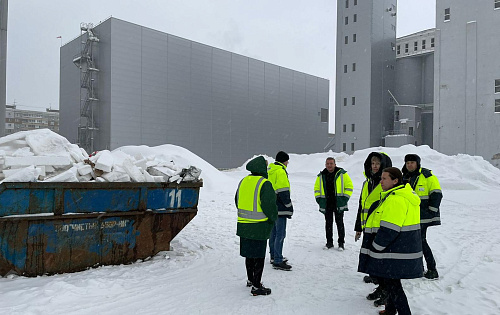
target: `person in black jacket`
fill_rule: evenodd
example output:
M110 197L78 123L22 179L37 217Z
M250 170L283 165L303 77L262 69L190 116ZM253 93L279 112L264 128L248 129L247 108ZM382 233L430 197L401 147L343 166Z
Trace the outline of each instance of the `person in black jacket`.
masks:
M429 279L438 279L439 276L437 271L436 264L432 251L427 241L426 236L428 227L441 224L440 217L440 204L443 196L439 182L436 176L432 174L431 170L421 167L421 160L419 156L415 154L407 154L405 157L405 164L402 169L404 183L409 183L414 191L421 199L420 209L421 221L421 232L423 253L428 269L423 275Z

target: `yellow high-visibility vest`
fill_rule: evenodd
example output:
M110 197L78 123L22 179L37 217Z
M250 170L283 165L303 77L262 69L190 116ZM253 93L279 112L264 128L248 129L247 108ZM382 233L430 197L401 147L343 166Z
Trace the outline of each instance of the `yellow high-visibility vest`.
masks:
M256 223L266 221L268 220L267 216L263 213L261 206L260 194L262 186L268 180L261 176L257 176L249 175L242 179L238 186L237 193L238 223Z

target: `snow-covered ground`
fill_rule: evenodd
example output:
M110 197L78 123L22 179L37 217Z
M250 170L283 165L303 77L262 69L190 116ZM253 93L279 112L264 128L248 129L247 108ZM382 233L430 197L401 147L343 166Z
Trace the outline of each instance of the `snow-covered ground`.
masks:
M441 205L442 225L428 229L428 240L436 257L440 279L436 281L420 279L402 281L414 314L500 314L500 234L497 230L500 201L500 171L479 157L464 155L446 156L425 146L419 147L409 145L399 148L376 148L357 151L352 155L341 153L321 153L306 155L290 154L289 171L295 215L288 223L284 252L293 267L291 272L275 270L266 264L263 277L264 284L273 289L270 296L251 296L246 285L246 275L243 258L239 256L239 240L236 234L236 214L234 196L238 181L247 174L243 167L230 171L220 172L198 157L186 150L174 146L150 148L146 147L128 147L129 152L140 151L146 156L153 154L179 156L185 162L201 168L205 184L201 191L198 214L173 241L171 251L161 253L147 261L121 266L106 266L77 273L31 278L12 276L0 279L0 314L376 314L378 310L365 297L375 287L362 281L363 274L356 272L360 242L355 243L353 230L358 199L363 179L362 164L370 151L383 151L389 154L395 166L402 167L405 153L418 153L422 159L422 166L431 169L441 182L444 198ZM351 210L345 214L346 236L346 251L324 250L324 218L318 211L313 194L313 186L316 174L324 168L324 160L329 154L337 158L337 165L346 169L353 180L355 189L349 204Z

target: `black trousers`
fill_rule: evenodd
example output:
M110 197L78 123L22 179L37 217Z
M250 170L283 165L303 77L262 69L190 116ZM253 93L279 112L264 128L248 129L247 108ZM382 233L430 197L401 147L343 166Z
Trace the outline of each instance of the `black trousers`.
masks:
M422 242L423 254L427 265L427 269L430 270L436 270L436 263L432 252L431 249L428 244L426 238L426 234L428 226L422 226L421 224L421 234Z
M409 307L406 295L401 284L401 280L397 279L379 278L380 283L388 293L388 298L386 304L385 310L389 313L394 313L397 311L398 315L411 315L411 311Z
M248 280L256 287L260 287L261 285L261 280L263 272L265 258L246 258L245 262L246 266Z
M325 209L325 227L326 237L327 243L333 244L333 221L334 217L337 228L338 234L338 244L345 244L345 229L343 220L344 212L340 212L334 211L330 209Z

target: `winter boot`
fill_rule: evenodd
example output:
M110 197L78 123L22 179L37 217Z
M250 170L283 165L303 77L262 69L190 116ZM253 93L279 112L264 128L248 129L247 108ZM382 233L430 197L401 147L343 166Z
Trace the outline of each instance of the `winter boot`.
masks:
M386 304L388 298L388 294L384 291L383 290L382 296L378 299L374 301L374 306L377 307L381 306Z
M264 295L269 295L271 294L271 290L272 289L264 287L261 283L260 287L258 287L252 286L251 293L253 296Z
M439 277L437 270L426 270L428 271L424 273L424 277L428 279L438 279Z
M338 246L338 250L341 251L345 250L344 245L344 243L339 243Z
M327 250L328 249L329 249L334 247L333 243L328 242L328 244L327 242L325 246Z
M284 261L278 264L273 264L273 268L279 270L290 271L292 267L293 266L289 265Z
M287 257L283 257L283 262L288 262L288 261ZM270 260L270 264L274 264L274 258L271 258Z
M386 295L384 290L379 286L375 289L375 291L367 295L366 298L369 300L375 300L379 299L384 295Z
M247 280L246 287L251 287L253 285L251 281L249 280Z

